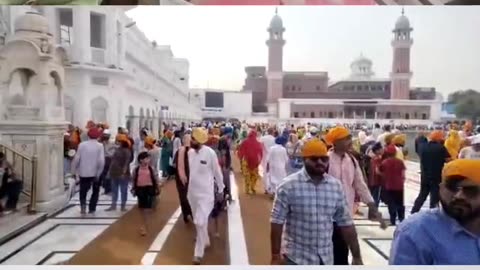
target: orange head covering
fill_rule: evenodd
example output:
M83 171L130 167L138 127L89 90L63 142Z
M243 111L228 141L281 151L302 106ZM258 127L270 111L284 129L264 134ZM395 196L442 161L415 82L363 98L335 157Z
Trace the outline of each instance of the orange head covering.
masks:
M153 148L153 146L154 146L156 142L155 138L154 138L151 136L147 136L144 140L144 144L145 148Z
M443 142L445 138L444 136L444 132L440 130L436 130L432 132L431 132L429 136L430 141L439 142Z
M480 186L480 175L478 172L478 168L480 168L480 160L466 159L457 159L447 163L444 167L442 174L443 181L447 181L452 176L461 176L466 178L474 182Z
M333 145L336 141L344 139L349 136L350 136L350 133L348 129L342 126L338 126L329 130L325 137L325 140L328 144Z
M116 137L116 141L121 142L126 142L130 148L131 144L131 143L127 135L125 134L118 134Z
M328 156L327 149L326 145L320 140L318 139L313 139L308 141L307 141L303 147L302 152L302 156L306 158L311 157L323 157Z

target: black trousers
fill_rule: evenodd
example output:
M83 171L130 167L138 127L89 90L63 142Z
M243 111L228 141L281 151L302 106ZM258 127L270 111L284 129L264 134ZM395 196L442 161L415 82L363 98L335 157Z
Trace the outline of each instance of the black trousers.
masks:
M430 196L430 208L437 208L440 200L439 190L439 186L440 182L439 179L422 179L419 194L414 203L414 205L412 208L411 213L415 213L419 211L422 207L428 196L429 194Z
M111 158L107 157L105 159L105 164L104 169L101 174L100 179L101 184L104 189L105 194L109 194L111 191L111 187L112 185L111 180L108 176L108 172L111 162Z
M95 177L80 177L80 195L79 193L81 207L84 208L86 207L86 199L88 191L92 188L92 193L90 198L89 207L89 211L92 212L96 211L96 207L98 202L100 188L101 182Z
M335 222L333 225L334 229L332 239L333 245L334 261L334 265L349 265L348 257L349 255L349 250L348 245L345 241L341 233L340 228L340 226L339 228Z
M222 168L223 178L225 187L224 190L224 194L229 196L230 200L231 199L231 195L230 178L230 169Z
M188 181L186 185L185 185L181 182L180 178L178 175L175 177L177 192L178 192L181 209L183 217L185 222L187 222L187 217L190 216L193 218L193 216L191 208L187 198L188 186Z
M405 215L404 194L403 190L396 191L390 190L386 190L385 193L390 219L391 224L395 226L397 218L397 216L400 222L404 221Z
M20 181L11 181L13 182L8 182L3 184L0 188L0 199L7 197L7 202L6 200L5 208L8 210L12 210L16 209L16 208L22 188L22 182ZM1 204L0 206L0 210L3 210Z

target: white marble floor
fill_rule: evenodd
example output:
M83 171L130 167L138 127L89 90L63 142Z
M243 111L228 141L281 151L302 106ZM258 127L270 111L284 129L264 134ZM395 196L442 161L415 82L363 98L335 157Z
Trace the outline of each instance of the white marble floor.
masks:
M72 199L70 205L60 212L23 233L0 246L0 264L19 265L54 264L68 259L100 234L123 215L122 211L108 212L103 211L110 206L110 196L101 195L97 212L83 217L80 214L78 195ZM395 227L389 227L385 230L379 229L379 224L368 220L363 216L356 216L355 220L360 244L365 264L379 266L388 264L391 241ZM405 203L407 207L407 217L419 190L418 163L407 162L408 169L405 193ZM380 209L384 217L388 219L388 211L385 205L381 205ZM127 204L129 209L136 204L135 198L129 197ZM362 206L361 211L366 215L367 209Z
M110 196L103 195L99 198L99 202L96 213L87 215L82 217L80 213L79 199L77 193L68 206L60 212L15 238L7 242L0 246L0 264L18 265L55 264L61 261L67 260L87 244L98 236L107 228L125 213L119 210L112 212L105 211L110 205ZM127 210L136 204L135 198L130 198L127 202Z

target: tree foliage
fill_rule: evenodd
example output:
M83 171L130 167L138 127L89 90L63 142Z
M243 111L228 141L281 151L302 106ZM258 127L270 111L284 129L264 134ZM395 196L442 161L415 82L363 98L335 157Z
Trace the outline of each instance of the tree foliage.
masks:
M453 93L448 96L448 102L454 104L455 104L455 113L457 117L462 118L466 118L476 121L474 120L480 119L480 92L472 89L464 90L457 91Z

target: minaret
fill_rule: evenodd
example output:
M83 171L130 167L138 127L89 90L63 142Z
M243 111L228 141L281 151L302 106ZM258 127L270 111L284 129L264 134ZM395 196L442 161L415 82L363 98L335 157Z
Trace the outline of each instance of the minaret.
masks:
M273 17L267 30L269 34L269 38L266 42L268 49L268 61L267 78L268 82L267 95L267 106L269 114L273 116L277 116L278 99L282 97L283 87L283 46L285 45L285 41L283 38L283 34L285 31L282 20L278 14L278 9L276 9Z
M410 53L413 42L411 35L413 28L410 27L410 23L408 19L404 14L404 10L402 8L402 15L397 20L393 31L394 37L391 43L393 48L393 56L392 71L390 75L391 79L391 99L409 99L410 89L410 82L412 77L412 73L410 69Z

